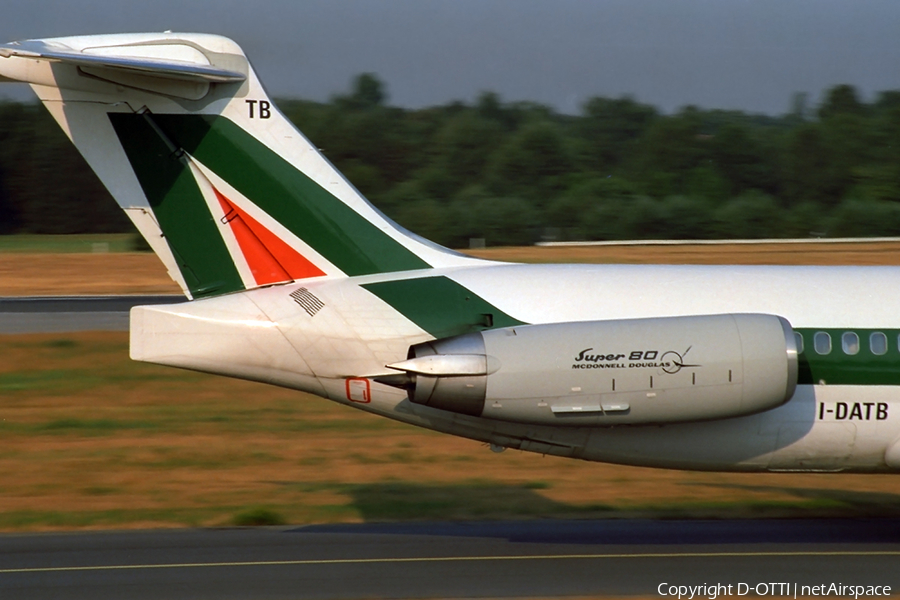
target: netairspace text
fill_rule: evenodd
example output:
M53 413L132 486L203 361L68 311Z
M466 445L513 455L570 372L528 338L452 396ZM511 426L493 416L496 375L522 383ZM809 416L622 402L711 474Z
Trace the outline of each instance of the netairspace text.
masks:
M695 598L706 598L710 600L725 596L744 596L750 594L758 596L806 597L827 596L852 598L857 599L862 597L887 596L891 595L891 586L871 585L851 585L840 583L823 583L815 585L804 585L788 582L776 582L723 584L679 585L662 582L657 589L660 596L669 596L682 600L691 600Z

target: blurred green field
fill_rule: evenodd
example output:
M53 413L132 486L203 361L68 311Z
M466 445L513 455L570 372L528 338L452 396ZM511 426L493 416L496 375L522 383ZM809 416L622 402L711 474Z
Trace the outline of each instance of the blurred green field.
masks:
M0 253L59 253L64 254L87 253L127 252L136 251L137 233L122 233L120 234L76 234L56 235L30 234L0 235Z
M830 474L741 474L695 473L605 465L511 451L495 455L483 444L408 426L285 389L133 362L127 356L127 333L0 335L0 530L251 525L432 519L697 517L900 516L900 477Z

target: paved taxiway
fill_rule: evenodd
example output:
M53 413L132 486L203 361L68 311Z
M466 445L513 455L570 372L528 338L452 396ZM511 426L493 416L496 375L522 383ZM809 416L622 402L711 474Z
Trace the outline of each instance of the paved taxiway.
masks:
M0 334L33 333L48 333L82 331L129 331L129 311L132 306L151 304L166 304L186 301L183 296L171 295L151 295L149 296L82 296L60 297L0 297Z
M668 521L633 520L545 521L470 523L357 524L282 528L11 535L0 535L0 598L145 599L216 598L220 599L410 597L557 597L569 595L623 594L656 596L659 584L681 585L758 583L888 585L900 591L900 520Z

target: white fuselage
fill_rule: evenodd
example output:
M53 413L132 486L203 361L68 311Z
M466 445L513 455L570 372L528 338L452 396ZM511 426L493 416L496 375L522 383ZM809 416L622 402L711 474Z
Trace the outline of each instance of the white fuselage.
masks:
M455 414L413 404L402 390L372 382L370 378L390 371L384 366L405 359L409 346L433 337L360 285L385 280L444 275L516 319L530 324L732 313L763 313L784 316L795 328L866 329L900 330L900 316L892 307L900 291L900 267L669 266L651 265L528 265L487 263L482 266L351 278L330 278L271 287L168 307L141 307L132 314L132 355L137 359L264 381L316 393L336 401L399 420L508 447L606 462L665 467L716 470L806 470L878 472L900 469L900 388L890 385L800 385L791 400L778 408L745 417L677 424L607 427L561 427L521 424ZM325 305L311 317L289 294L304 287ZM847 418L854 403L859 405L853 418ZM838 403L843 403L843 415L834 413ZM895 340L890 349L900 360Z

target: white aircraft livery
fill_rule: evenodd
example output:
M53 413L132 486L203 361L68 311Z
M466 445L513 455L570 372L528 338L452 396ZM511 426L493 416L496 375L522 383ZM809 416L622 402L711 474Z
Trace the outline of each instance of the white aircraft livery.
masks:
M31 40L0 45L0 81L28 82L192 301L175 305L135 307L131 313L130 352L132 359L268 383L310 393L400 421L509 448L596 461L699 470L898 472L900 461L900 269L889 267L784 267L614 265L527 265L485 261L454 253L403 230L375 209L273 105L239 46L220 36L166 32Z

